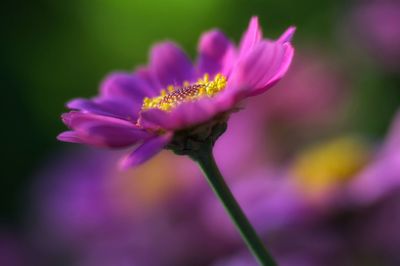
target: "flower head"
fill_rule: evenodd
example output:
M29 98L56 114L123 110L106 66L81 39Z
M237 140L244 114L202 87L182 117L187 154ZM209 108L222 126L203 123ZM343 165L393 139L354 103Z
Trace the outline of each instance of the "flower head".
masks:
M122 161L122 168L137 165L153 156L166 146L176 152L185 153L188 139L195 141L212 138L214 141L226 127L226 121L230 113L237 110L239 103L244 99L264 92L282 78L291 63L294 51L290 41L295 30L292 26L276 41L263 39L257 16L253 17L237 48L220 30L212 30L202 35L198 48L199 56L194 65L175 43L169 42L159 43L152 48L149 65L137 69L134 73L113 73L102 83L99 96L92 99L75 99L66 104L72 111L62 115L62 120L72 130L61 133L58 137L59 140L113 148L135 146L135 150Z

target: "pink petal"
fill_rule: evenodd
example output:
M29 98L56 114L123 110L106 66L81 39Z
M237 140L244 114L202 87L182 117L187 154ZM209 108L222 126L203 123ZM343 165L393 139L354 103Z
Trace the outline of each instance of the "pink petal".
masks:
M200 40L198 50L199 50L198 69L199 74L202 75L206 73L213 75L219 72L223 73L224 75L228 74L233 64L235 56L235 50L234 46L230 41L223 33L218 30L214 30L204 33Z
M79 99L74 99L67 103L67 107L71 109L79 110L84 112L96 114L98 115L109 116L132 121L136 121L138 117L138 113L134 112L140 108L141 108L142 104L136 104L131 101L125 99L121 97L117 98L105 98L85 99L77 98Z
M154 96L158 95L160 90L162 89L162 87L158 80L148 68L141 66L143 67L139 67L135 70L134 74L138 76L147 83L149 87L150 87L155 91L155 95Z
M256 16L251 18L249 25L246 31L241 39L239 49L239 57L243 56L244 55L249 51L258 43L262 40L262 30L259 24L258 17L257 18Z
M276 83L287 71L294 54L294 50L290 43L286 43L282 44L277 42L266 41L262 41L249 53L240 60L230 78L227 90L235 90L235 87L242 91L245 90L248 96L253 96L262 93Z
M169 85L182 85L184 81L193 81L194 77L194 69L192 63L186 55L178 46L171 42L164 42L154 46L151 52L150 69L154 75L158 80L162 87L165 88Z
M141 103L144 97L150 96L149 97L153 96L158 93L155 89L149 86L148 83L143 80L138 76L133 74L125 73L112 73L105 78L101 85L101 96L110 98L117 97L125 98L129 100Z
M57 136L57 138L58 140L66 142L77 143L83 143L83 142L82 138L79 137L75 131L66 131L61 133Z
M292 26L290 27L278 38L277 42L283 43L290 42L291 42L291 41L296 30L296 27Z
M101 93L100 98L103 98L117 100L124 99L124 101L131 104L131 109L133 114L137 114L141 109L143 102L143 97L153 97L159 93L158 89L152 87L144 80L137 75L133 74L123 73L115 73L108 75L101 85Z
M139 165L146 161L155 155L163 149L165 145L169 143L173 136L173 133L167 133L156 137L155 137L144 142L144 143L131 153L120 161L120 168L125 170L125 169Z
M212 103L214 102L210 99L204 99L196 101L184 103L179 105L174 109L170 111L164 119L168 124L168 126L177 130L187 128L206 122L212 118L217 112L217 105Z
M121 119L87 113L75 112L70 112L62 115L62 119L65 124L72 129L74 133L70 131L60 134L58 138L63 141L84 143L100 147L123 147L132 145L144 139L151 137L149 133L139 128L132 123Z
M183 122L178 119L180 118L172 117L170 112L163 111L159 109L152 109L145 111L141 112L139 122L140 120L140 126L144 128L147 128L155 130L165 129L166 130L173 130L177 128L179 128L182 123Z
M230 93L224 93L212 98L206 98L196 101L183 103L168 112L157 109L149 110L141 113L141 126L155 130L162 129L174 131L190 127L204 123L212 119L219 114L230 110L235 107L236 101L233 100Z

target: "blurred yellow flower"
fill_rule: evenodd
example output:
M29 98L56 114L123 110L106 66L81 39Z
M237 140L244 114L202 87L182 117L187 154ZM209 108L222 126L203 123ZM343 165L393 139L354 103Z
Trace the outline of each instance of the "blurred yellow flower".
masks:
M367 144L362 140L356 137L350 136L343 136L327 142L310 147L298 155L291 168L291 173L295 177L298 184L308 193L312 195L318 195L336 187L348 180L362 168L367 163L370 156L370 150Z

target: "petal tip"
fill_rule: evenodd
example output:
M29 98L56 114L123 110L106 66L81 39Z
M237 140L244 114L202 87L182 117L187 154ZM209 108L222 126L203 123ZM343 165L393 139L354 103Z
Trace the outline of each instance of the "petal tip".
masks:
M166 41L159 42L154 44L151 49L151 54L153 55L154 53L161 52L161 53L165 51L165 50L176 49L180 49L178 45L174 42L170 40L164 40Z
M251 17L250 22L249 24L252 25L253 24L258 25L259 24L259 20L258 16L255 15Z
M69 142L76 143L80 142L80 138L78 137L74 131L66 131L61 133L55 138L58 140L64 142Z
M133 167L139 165L139 163L135 162L132 160L127 156L124 156L118 163L118 170L124 172Z
M256 44L261 41L263 37L262 30L259 24L259 20L257 16L253 16L250 20L249 24L240 41L239 48L239 55L244 55L249 50L250 50L255 47Z
M296 32L296 28L295 26L291 26L279 37L278 41L282 43L284 43L291 42L295 32Z
M71 114L72 116L71 112L67 112L69 113L65 113L61 114L61 119L64 124L68 126L70 126L71 122Z

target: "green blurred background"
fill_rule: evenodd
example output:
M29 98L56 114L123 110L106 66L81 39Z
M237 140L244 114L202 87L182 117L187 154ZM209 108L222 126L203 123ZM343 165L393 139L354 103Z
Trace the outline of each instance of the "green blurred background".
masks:
M340 36L346 14L353 3L349 1L317 1L313 0L293 1L286 0L274 1L239 1L217 0L189 1L177 0L139 1L117 0L56 1L44 0L29 1L15 0L1 3L1 58L0 71L3 96L2 107L2 175L0 189L1 223L11 226L20 224L27 201L29 188L34 179L34 174L44 161L61 149L71 149L72 145L58 142L55 136L66 128L59 119L66 101L75 97L89 97L96 94L99 83L107 73L116 70L133 70L135 66L146 63L149 49L155 42L167 39L177 41L194 58L198 37L204 31L214 27L220 28L234 40L238 41L251 16L258 15L266 35L274 38L289 25L296 25L298 29L294 42L295 47L317 47L330 54L342 67L352 81L352 100L348 118L347 129L362 132L372 138L382 136L400 101L399 78L394 74L386 73L368 59L362 58L355 59Z

